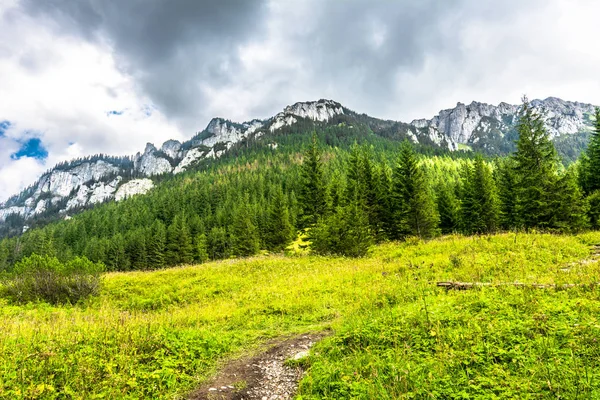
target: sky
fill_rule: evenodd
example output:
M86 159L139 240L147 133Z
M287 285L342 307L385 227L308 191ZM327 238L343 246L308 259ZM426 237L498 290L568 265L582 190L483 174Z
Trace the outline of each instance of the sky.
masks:
M149 142L159 145L169 139L185 140L205 128L212 117L223 117L239 122L256 118L267 118L298 101L333 99L354 110L378 117L409 122L417 118L429 118L459 102L518 103L525 93L530 99L554 96L569 100L600 104L600 25L594 20L600 13L600 2L591 0L153 0L0 0L0 202L34 182L44 171L61 161L92 154L133 155Z

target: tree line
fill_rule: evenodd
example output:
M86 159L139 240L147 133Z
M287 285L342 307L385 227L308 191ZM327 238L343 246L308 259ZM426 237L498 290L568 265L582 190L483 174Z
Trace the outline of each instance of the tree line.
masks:
M565 170L541 118L525 100L521 111L515 153L503 158L485 160L481 155L471 159L451 159L447 157L424 157L407 141L397 146L372 144L367 139L348 148L324 146L322 141L338 140L344 128L338 127L324 135L313 134L304 150L259 152L252 157L241 155L235 160L207 171L179 176L163 182L147 195L135 197L120 203L109 203L62 221L31 230L19 237L0 241L0 269L8 271L21 259L33 254L55 256L65 262L77 256L105 264L108 270L152 269L181 264L257 254L262 250L277 252L284 250L301 233L311 241L311 250L317 253L363 256L373 243L416 236L425 239L447 233L484 234L504 230L535 230L569 232L598 227L600 212L600 111L596 111L596 123L588 148L579 161Z

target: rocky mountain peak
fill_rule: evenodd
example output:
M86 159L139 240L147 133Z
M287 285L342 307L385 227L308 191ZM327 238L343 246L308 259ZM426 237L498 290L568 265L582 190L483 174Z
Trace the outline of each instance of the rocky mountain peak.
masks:
M0 224L9 214L18 214L26 218L45 212L51 206L66 204L61 212L112 199L120 200L150 190L153 184L149 177L162 174L175 174L185 171L200 160L219 157L236 143L246 139L256 140L265 134L296 123L301 119L324 125L335 117L342 114L350 118L358 116L333 100L322 99L317 101L300 102L287 106L279 113L267 120L254 119L250 121L239 123L222 118L213 118L203 131L184 143L174 140L164 141L159 151L153 143L146 144L144 151L131 158L102 157L85 159L59 165L40 177L38 181L5 204L0 204ZM458 102L454 108L442 110L431 119L417 119L408 124L362 116L368 120L369 128L377 135L384 129L386 137L407 138L415 143L437 146L455 151L462 145L493 154L505 154L514 142L514 131L521 106L504 103L494 105L473 101L468 104ZM547 129L553 137L585 134L591 129L594 107L589 104L565 101L555 97L542 100L532 100L531 105L539 112L543 114ZM144 179L131 179L123 178L133 175Z

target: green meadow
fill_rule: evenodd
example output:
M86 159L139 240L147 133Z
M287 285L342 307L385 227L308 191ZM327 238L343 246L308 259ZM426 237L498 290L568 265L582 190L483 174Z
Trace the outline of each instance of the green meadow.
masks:
M330 330L330 335L315 346L306 361L307 374L300 383L298 399L364 399L462 399L545 398L584 399L600 398L600 292L600 261L592 258L591 247L600 243L600 233L569 235L507 233L487 236L446 236L429 241L413 240L376 245L367 257L356 259L299 255L267 255L145 272L109 273L103 276L100 294L74 306L52 306L41 302L18 306L0 298L0 399L96 399L183 398L230 359L251 352L270 339L308 332ZM504 283L578 284L568 289L491 285L465 291L448 291L435 285L440 281Z

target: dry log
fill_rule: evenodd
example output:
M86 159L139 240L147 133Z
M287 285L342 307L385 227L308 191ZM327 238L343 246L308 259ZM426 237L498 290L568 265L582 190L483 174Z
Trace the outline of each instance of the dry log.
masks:
M448 290L467 290L480 287L495 287L508 286L528 288L549 289L566 289L576 287L593 287L600 286L600 283L582 284L544 284L530 283L508 282L495 283L477 282L461 282L443 281L436 284L438 287L442 287Z

